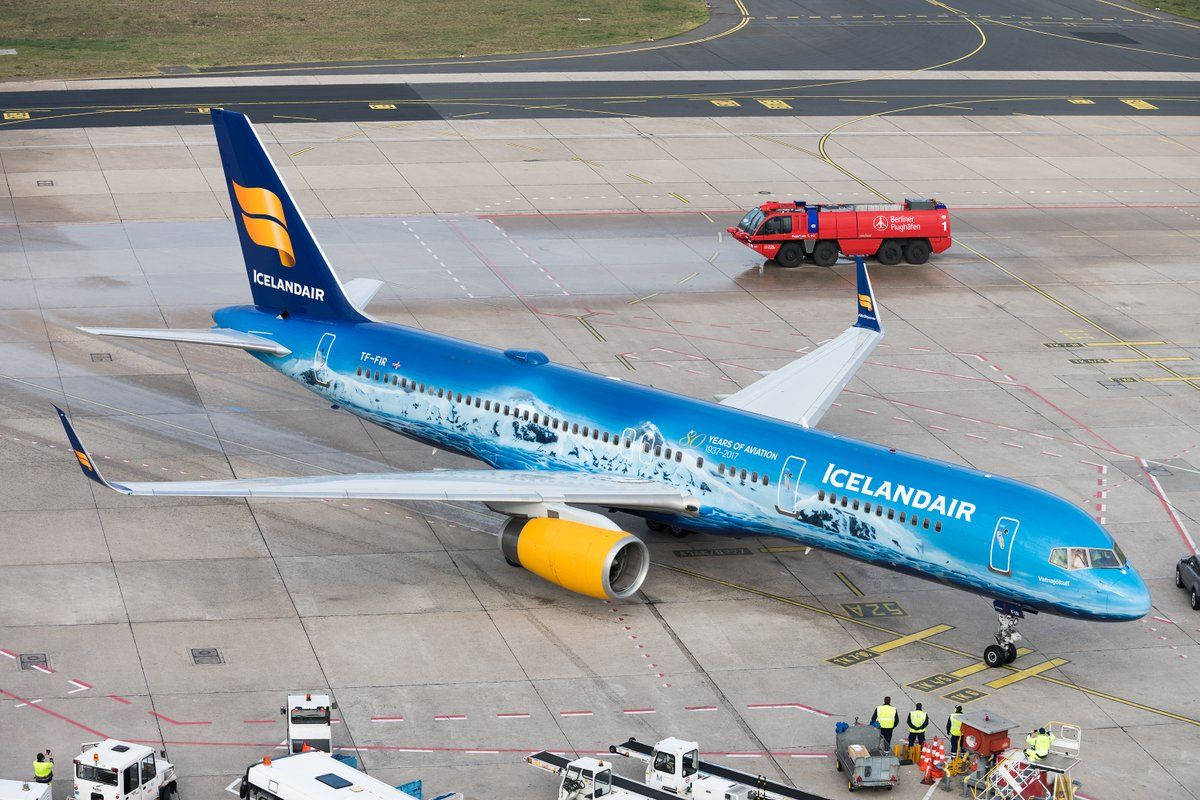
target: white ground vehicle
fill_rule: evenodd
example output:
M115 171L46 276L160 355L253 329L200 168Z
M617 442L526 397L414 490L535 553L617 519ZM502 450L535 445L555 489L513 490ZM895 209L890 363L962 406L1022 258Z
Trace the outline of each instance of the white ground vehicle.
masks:
M610 746L609 752L646 761L645 782L648 788L698 800L739 800L746 797L755 800L821 800L820 797L784 784L700 759L699 743L669 737L650 747L631 738L621 745Z
M290 753L301 753L306 744L310 749L332 753L332 742L331 711L336 708L336 703L331 703L328 695L308 693L302 694L288 695L286 707L280 710L287 720L287 739Z
M0 779L0 800L52 800L52 788L50 784L39 783L32 781L17 781Z
M412 796L356 769L324 752L311 751L274 758L267 758L250 766L240 783L238 794L244 800L345 800L352 797L356 800L416 800Z
M151 747L109 739L98 742L83 743L81 753L74 758L74 799L79 800L169 800L176 788L175 768L165 758L165 751L158 756Z
M643 800L648 797L657 800L673 800L675 796L621 777L613 775L611 763L588 757L582 757L572 760L544 751L527 757L526 762L539 768L561 776L557 800L589 800L604 797L614 800Z

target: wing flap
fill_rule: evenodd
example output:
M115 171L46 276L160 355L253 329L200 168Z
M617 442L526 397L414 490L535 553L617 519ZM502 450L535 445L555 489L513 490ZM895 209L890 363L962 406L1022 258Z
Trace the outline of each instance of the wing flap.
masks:
M864 260L857 258L858 315L855 324L837 337L804 356L722 400L723 405L810 427L818 422L883 338L883 333Z
M244 350L266 352L281 356L290 355L291 351L282 345L265 337L230 329L219 328L203 329L153 329L90 327L78 327L79 330L93 335L178 342L239 348Z

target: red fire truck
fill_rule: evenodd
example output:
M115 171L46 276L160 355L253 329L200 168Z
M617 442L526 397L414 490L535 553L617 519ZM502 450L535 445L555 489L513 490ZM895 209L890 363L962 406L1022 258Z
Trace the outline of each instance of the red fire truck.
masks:
M932 199L907 199L901 204L866 204L810 205L803 201L768 202L750 211L737 226L726 229L734 238L783 267L797 267L807 255L818 266L832 266L840 253L849 257L875 255L882 265L896 265L903 259L911 264L925 264L931 252L941 253L951 245L950 221L946 206Z

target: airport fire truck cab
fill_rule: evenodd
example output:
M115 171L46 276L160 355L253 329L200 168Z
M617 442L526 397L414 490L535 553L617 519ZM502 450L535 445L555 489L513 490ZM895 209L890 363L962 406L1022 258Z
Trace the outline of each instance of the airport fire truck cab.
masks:
M286 707L279 710L287 718L287 740L290 753L300 753L306 748L332 753L332 724L331 711L336 708L336 703L331 703L328 695L309 692L303 694L288 695Z
M804 201L768 202L749 211L737 226L726 228L733 238L784 267L798 267L806 257L819 266L833 266L839 254L849 257L875 255L881 264L891 266L904 260L911 264L924 264L931 254L945 251L952 243L948 210L944 204L932 199L907 199L901 204L867 204L811 205Z
M74 758L74 786L73 797L77 800L168 800L176 790L176 777L173 765L165 759L165 751L157 755L151 747L109 739L98 742L84 743L80 754Z

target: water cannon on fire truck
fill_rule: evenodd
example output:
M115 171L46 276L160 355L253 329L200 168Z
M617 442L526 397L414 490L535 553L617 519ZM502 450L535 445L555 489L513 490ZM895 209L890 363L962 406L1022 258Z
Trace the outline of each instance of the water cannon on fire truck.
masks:
M890 266L904 260L911 264L924 264L932 254L944 252L952 243L948 208L934 199L910 198L899 204L810 204L805 201L767 202L749 211L737 225L726 229L733 238L783 267L798 267L806 258L819 266L832 266L839 256L876 256L880 264Z

